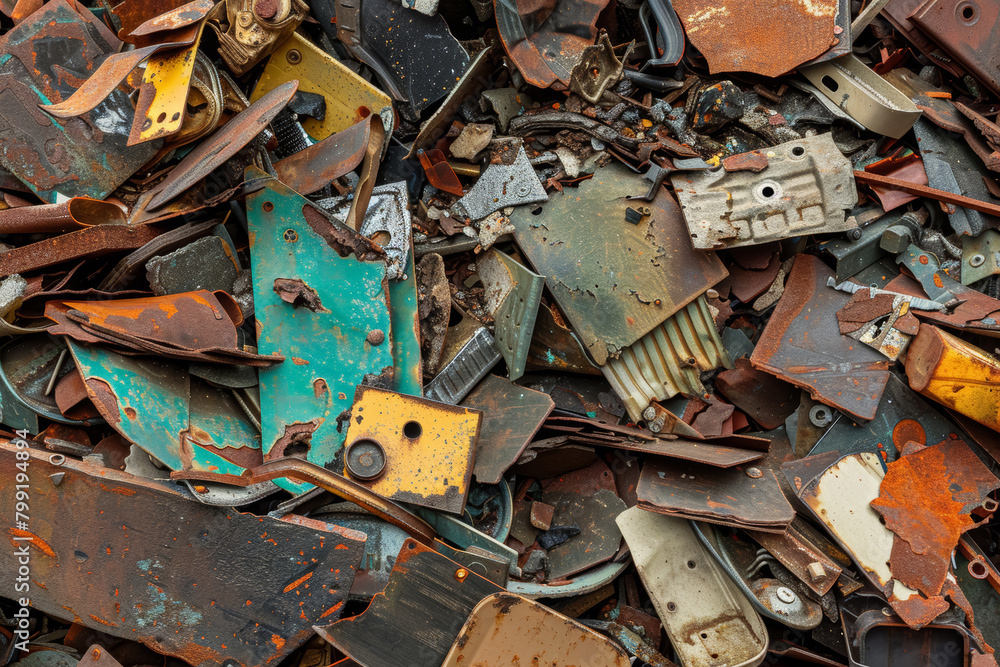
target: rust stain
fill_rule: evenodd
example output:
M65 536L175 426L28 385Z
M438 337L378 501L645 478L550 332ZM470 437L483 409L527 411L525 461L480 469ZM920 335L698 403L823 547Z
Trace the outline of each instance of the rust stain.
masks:
M56 553L52 547L44 540L34 533L9 526L8 531L11 543L16 546L20 542L28 540L16 540L12 538L31 538L29 544L43 552L46 555L55 558L57 557Z

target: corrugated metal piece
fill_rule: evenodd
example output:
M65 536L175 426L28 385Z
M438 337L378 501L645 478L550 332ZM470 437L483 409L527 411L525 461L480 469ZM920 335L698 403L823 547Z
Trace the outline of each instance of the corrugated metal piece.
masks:
M623 350L619 357L609 359L601 368L611 386L623 401L630 417L635 421L641 420L643 411L653 401L663 401L680 393L700 395L705 391L700 379L700 373L720 367L732 368L732 362L720 339L705 297L702 295L633 344Z
M424 389L424 397L453 405L460 402L493 367L502 358L496 347L494 337L484 327L476 330L472 337L465 343L456 355L434 378Z

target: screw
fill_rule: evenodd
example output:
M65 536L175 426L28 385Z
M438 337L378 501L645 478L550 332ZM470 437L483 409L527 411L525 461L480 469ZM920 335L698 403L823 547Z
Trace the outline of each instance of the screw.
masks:
M750 477L756 479L763 477L763 472L759 468L755 467L751 467L746 470L746 474Z
M793 591L786 587L779 587L776 591L776 595L778 600L786 604L791 604L797 601L797 597Z
M862 230L856 228L848 231L847 235L850 241L859 241L862 237Z
M648 423L647 426L651 432L656 433L661 432L664 426L664 420L660 419L656 419Z
M813 425L819 428L824 428L833 422L833 416L830 409L822 405L816 405L809 411L809 418Z
M299 63L302 59L301 53L295 49L291 49L286 53L286 58L289 63L294 65Z
M385 335L383 331L379 329L375 329L367 333L366 339L369 344L373 346L377 346L382 344L385 339Z
M821 563L817 561L813 561L807 566L807 570L811 578L814 582L824 579L826 575Z
M298 240L298 236L296 231L292 229L289 229L284 232L283 237L286 242L294 243Z
M972 267L977 267L982 266L985 262L985 258L983 254L979 254L977 253L970 258L969 263Z

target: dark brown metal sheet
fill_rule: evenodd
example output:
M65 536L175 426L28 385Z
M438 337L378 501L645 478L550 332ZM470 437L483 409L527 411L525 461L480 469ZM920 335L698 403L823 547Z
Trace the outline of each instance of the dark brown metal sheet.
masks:
M754 0L729 0L723 5L716 5L697 0L673 0L672 4L685 29L688 40L705 56L712 74L723 72L751 72L775 78L821 55L844 38L835 35L835 22L838 6L837 0L806 0L758 2Z
M649 206L651 213L635 225L626 222L625 210L634 203L625 197L640 195L649 188L642 178L620 165L609 165L575 188L553 194L537 216L526 206L516 208L511 218L518 244L538 273L547 276L546 283L587 350L598 364L635 342L727 275L721 261L712 253L695 250L690 245L680 208L666 189L661 187Z
M125 225L125 212L113 203L81 197L74 197L64 202L56 204L24 206L0 210L0 233L57 233L73 231L97 225L110 224Z
M840 334L835 313L849 301L849 295L827 287L827 282L835 273L814 256L800 254L796 258L784 292L769 321L750 359L754 367L777 376L809 391L814 398L861 419L873 419L889 376L888 361L878 351Z
M628 508L614 491L604 488L592 493L586 489L555 491L546 490L542 497L543 502L555 507L552 526L577 526L582 532L547 552L549 565L548 581L557 581L581 572L613 558L621 546L621 533L615 521L616 517Z
M890 564L894 576L908 586L931 596L940 594L949 570L951 555L957 546L961 535L976 525L970 512L980 506L990 493L1000 487L1000 482L962 440L947 440L931 446L910 443L904 446L900 459L890 463L880 487L880 496L870 504L885 520L886 526L896 534Z
M28 245L10 249L0 254L0 277L27 272L56 265L65 262L118 252L134 250L153 240L160 233L157 229L148 225L141 225L133 227L114 225L101 225L87 228L56 237L52 237Z
M1000 17L1000 3L996 0L931 0L923 4L909 19L915 24L973 75L996 94L1000 93L1000 44L996 38L996 26Z
M336 648L354 660L369 667L387 667L391 665L440 665L473 608L485 597L504 590L497 585L409 538L404 543L394 563L389 581L384 591L375 595L370 605L362 614L339 621L326 627L315 627L316 631Z
M215 5L214 0L194 0L180 7L166 11L144 22L129 33L133 37L144 36L159 32L175 30L195 23L205 16Z
M61 466L53 465L48 451L28 450L32 478L31 511L27 529L9 528L8 537L29 548L31 563L31 603L36 610L116 636L140 642L161 653L204 667L226 663L249 667L279 662L312 636L312 625L340 614L364 549L365 534L298 517L294 523L200 504L172 487L68 457ZM0 440L0 505L7 516L14 517L16 445ZM0 554L0 566L6 572L17 571L17 557L12 547ZM2 578L0 595L17 599L13 577ZM58 472L65 475L57 486L47 477Z
M722 371L716 378L715 387L721 394L766 430L774 429L780 427L788 416L798 407L798 391L791 385L765 372L755 369L747 358L739 358L734 361L734 368Z
M483 415L475 455L473 472L478 482L488 484L499 484L505 471L515 464L545 419L552 412L554 404L551 398L545 393L518 386L507 380L494 375L487 375L462 402L462 406L482 411Z
M334 180L355 169L364 159L373 135L371 131L373 120L380 120L378 116L372 115L366 119L350 127L281 160L273 165L279 180L302 195L308 195L328 185ZM381 138L377 136L379 140L376 149L381 149Z
M702 464L685 462L665 462L650 460L645 463L637 490L639 507L667 515L738 527L773 532L783 532L795 517L795 512L783 494L773 471L743 466L721 469Z

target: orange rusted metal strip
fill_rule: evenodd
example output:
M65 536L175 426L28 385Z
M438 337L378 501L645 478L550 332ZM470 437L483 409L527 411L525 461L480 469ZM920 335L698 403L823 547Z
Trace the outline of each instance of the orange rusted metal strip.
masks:
M925 197L946 203L960 206L983 213L1000 216L1000 205L992 204L942 190L864 171L854 171L855 179L860 182L903 191L919 196Z

